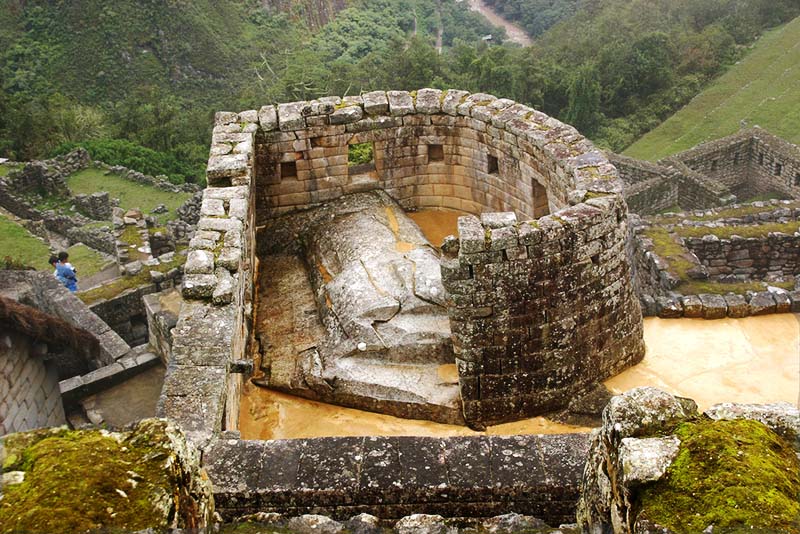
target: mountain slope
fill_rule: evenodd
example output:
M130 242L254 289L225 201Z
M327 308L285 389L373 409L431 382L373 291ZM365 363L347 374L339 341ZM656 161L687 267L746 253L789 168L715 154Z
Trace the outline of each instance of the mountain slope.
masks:
M757 125L794 143L800 143L800 16L789 23L765 34L745 57L677 113L625 150L624 154L635 158L656 160L692 147L700 143L735 133L740 127L740 121L745 120L749 126Z

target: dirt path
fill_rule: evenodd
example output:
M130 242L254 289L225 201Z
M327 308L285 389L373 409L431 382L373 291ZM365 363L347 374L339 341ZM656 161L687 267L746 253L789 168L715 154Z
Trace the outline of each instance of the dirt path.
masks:
M532 44L532 40L525 32L522 28L503 18L489 7L481 0L469 0L470 9L480 13L494 25L503 27L506 31L508 40L519 44L523 46L528 46Z

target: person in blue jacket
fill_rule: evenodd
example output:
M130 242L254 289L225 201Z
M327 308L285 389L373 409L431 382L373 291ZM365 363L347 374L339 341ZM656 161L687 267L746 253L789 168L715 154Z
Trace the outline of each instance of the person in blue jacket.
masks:
M66 261L62 262L59 258L54 263L51 256L50 262L54 265L55 269L54 273L56 277L67 289L73 293L77 291L77 279L75 271L71 265Z

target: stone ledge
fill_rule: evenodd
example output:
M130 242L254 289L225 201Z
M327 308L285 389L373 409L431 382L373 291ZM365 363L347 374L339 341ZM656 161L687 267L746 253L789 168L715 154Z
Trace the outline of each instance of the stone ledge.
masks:
M486 436L443 438L413 437L360 437L262 441L216 440L204 452L204 464L214 485L216 508L225 519L261 511L297 514L311 510L343 519L360 512L368 512L385 519L396 519L410 513L442 513L447 516L488 517L511 511L537 516L551 524L573 523L579 486L589 445L589 434L533 436Z
M146 370L159 364L161 360L157 355L148 352L141 354L124 357L112 364L95 370L81 376L76 376L60 382L59 386L63 399L68 402L74 401L107 389L124 381Z

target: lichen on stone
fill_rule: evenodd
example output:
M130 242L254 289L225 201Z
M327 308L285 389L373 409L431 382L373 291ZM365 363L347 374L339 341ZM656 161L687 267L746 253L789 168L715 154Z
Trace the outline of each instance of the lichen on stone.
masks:
M790 444L760 422L749 420L727 421L713 421L702 419L680 424L675 432L681 443L677 456L667 471L666 477L642 491L640 502L643 517L676 532L702 532L710 525L714 525L714 532L737 532L745 529L749 531L800 533L800 463Z

